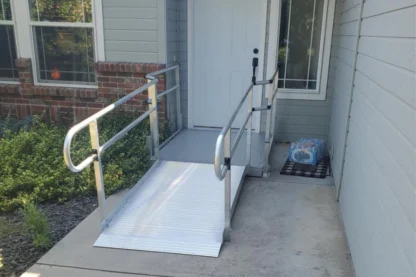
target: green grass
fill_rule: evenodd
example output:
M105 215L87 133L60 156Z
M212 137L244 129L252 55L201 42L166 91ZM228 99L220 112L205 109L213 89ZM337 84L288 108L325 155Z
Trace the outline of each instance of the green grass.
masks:
M46 249L51 245L50 235L50 231L46 216L43 212L38 209L34 203L30 202L26 202L21 210L25 224L28 229L29 234L32 236L34 246L37 248Z

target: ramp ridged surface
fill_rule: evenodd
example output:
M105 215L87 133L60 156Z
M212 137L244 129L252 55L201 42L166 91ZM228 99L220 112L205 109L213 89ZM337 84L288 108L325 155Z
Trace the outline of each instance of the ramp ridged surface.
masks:
M103 247L160 252L218 257L223 240L222 239L224 224L224 183L215 177L213 165L207 164L159 161L154 167L149 175L136 185L126 203L113 218L97 240L94 246ZM241 166L232 166L232 184L231 197L234 201L243 177L245 168Z

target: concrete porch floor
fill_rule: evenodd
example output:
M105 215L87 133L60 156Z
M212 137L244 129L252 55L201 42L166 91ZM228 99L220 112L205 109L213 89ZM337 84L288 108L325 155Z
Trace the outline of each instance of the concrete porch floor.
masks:
M336 201L332 178L323 180L279 175L279 171L285 159L287 145L275 145L271 155L272 172L270 178L264 179L249 178L245 181L232 223L232 241L224 244L219 258L213 258L113 249L96 248L92 246L100 233L98 210L89 216L22 276L63 277L67 276L106 277L161 276L167 277L180 276L263 276L302 277L306 276L321 277L349 277L354 275L345 239ZM122 197L122 193L109 198L110 205L114 205Z

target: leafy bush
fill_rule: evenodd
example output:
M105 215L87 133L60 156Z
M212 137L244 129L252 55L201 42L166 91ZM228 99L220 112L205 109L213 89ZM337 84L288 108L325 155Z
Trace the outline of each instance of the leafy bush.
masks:
M32 117L28 117L22 120L20 120L13 118L9 117L4 120L0 120L0 137L3 136L4 131L7 130L12 131L10 132L16 133L22 129L23 128L29 129L27 128L29 128L31 123L32 123L33 118Z
M67 169L63 162L63 142L68 128L45 124L38 118L33 118L28 124L12 129L16 124L4 124L0 127L3 131L3 135L0 139L0 177L0 211L11 211L22 206L24 200L40 202L55 201L62 202L76 195L91 194L95 192L95 181L92 166L78 174L74 174ZM102 160L104 171L104 179L106 194L110 195L120 189L134 185L137 181L151 166L151 162L147 147L146 140L149 131L149 123L145 121L131 131L124 137L102 154ZM128 124L135 118L133 114L119 114L106 117L99 122L100 142L104 143ZM75 164L86 158L91 150L88 128L75 137L72 144L72 157Z
M33 238L33 243L35 247L39 248L44 249L49 247L51 243L50 238L50 231L46 216L43 212L37 209L36 205L31 202L25 202L21 211L26 225L30 234Z

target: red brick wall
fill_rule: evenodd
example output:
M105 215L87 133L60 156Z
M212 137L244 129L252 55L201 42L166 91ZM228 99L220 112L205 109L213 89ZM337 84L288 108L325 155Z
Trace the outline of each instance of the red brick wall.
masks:
M97 83L97 88L78 88L42 86L35 86L32 73L31 61L28 59L21 58L16 60L16 65L19 70L19 84L12 85L6 84L0 84L0 117L5 117L9 115L14 117L23 118L29 115L43 115L49 120L60 123L67 124L71 124L79 121L95 113L109 104L133 91L147 82L145 75L151 72L161 69L165 65L157 64L131 63L103 62L96 63ZM120 110L142 112L147 110L147 91L131 100L120 108ZM165 101L159 103L158 115L163 119L166 112ZM162 75L157 86L158 91L165 90L166 81Z

